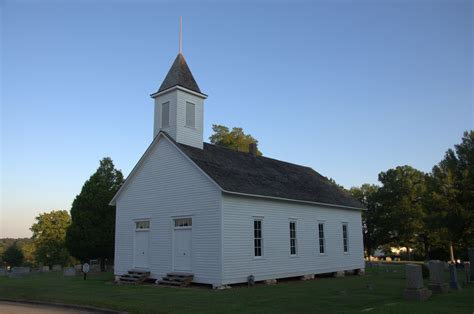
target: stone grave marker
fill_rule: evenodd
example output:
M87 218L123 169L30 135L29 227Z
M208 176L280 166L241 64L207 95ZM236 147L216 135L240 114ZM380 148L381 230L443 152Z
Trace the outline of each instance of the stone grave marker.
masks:
M62 266L57 264L58 265L53 265L52 267L52 271L58 272L62 271Z
M470 283L474 283L474 248L469 248L468 253L470 262L469 273L470 274L468 282Z
M82 270L82 264L76 264L78 265L74 265L74 269L79 272L83 271Z
M420 265L412 264L407 264L405 268L406 274L406 287L403 294L405 299L410 300L414 300L423 301L428 299L432 294L430 290L425 288L423 283L422 270Z
M428 264L430 276L429 277L429 283L428 288L435 293L444 293L448 292L448 285L445 281L444 274L444 262L436 260L431 260L433 261L429 261L429 266Z
M43 266L42 268L42 272L49 272L50 271L50 267L48 266Z
M74 267L65 267L63 270L63 276L68 277L72 277L76 275L76 271Z
M10 276L8 277L13 278L17 278L21 277L26 274L29 274L30 272L30 267L14 267L11 269Z
M464 262L463 265L464 272L465 274L466 282L469 283L470 275L470 263L468 262Z
M457 276L457 270L456 265L452 264L449 266L450 278L450 283L449 285L451 289L456 290L461 290L461 287L458 281Z

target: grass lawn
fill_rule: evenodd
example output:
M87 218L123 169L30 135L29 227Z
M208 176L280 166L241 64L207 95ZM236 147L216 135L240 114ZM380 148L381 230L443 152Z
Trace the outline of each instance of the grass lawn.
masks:
M151 285L134 286L126 285L116 285L112 283L113 277L110 273L89 276L85 282L81 277L64 277L57 273L33 274L23 278L14 278L0 277L0 298L37 300L89 305L127 311L134 313L169 312L264 312L268 313L283 312L343 312L424 313L474 313L474 286L465 284L464 272L459 272L459 277L464 289L460 291L452 291L443 295L434 295L426 302L410 302L403 300L402 293L404 286L404 265L391 265L381 267L369 267L365 276L347 276L343 278L321 278L309 281L293 281L281 282L274 286L259 285L249 288L242 286L231 289L217 291L204 288L168 288ZM367 288L368 283L374 285L372 290Z

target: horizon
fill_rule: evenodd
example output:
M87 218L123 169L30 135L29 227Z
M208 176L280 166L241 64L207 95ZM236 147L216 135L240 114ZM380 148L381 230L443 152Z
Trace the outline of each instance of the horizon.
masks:
M428 173L474 124L472 77L473 4L469 1L440 1L411 3L398 1L349 3L320 1L315 3L298 2L290 7L284 2L178 4L142 2L94 3L90 2L52 3L2 1L1 79L2 101L2 199L0 238L31 237L29 228L38 214L55 210L68 210L85 181L94 173L103 157L110 156L126 178L153 139L153 102L149 95L157 91L179 50L179 16L183 15L183 54L201 90L210 97L205 101L204 138L208 143L212 124L243 128L244 132L255 137L264 156L310 167L348 189L365 183L378 184L377 174L397 166L408 165Z

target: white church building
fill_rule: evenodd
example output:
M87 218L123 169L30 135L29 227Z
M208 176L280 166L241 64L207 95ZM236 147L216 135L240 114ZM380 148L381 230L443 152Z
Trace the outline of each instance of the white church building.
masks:
M154 135L151 143L111 202L116 208L115 263L115 275L120 276L131 270L144 270L152 278L160 280L171 274L188 274L193 282L207 284L217 287L230 284L247 282L250 275L256 281L364 269L361 211L365 209L361 204L311 168L257 155L255 147L251 147L250 154L203 142L204 101L208 96L201 92L183 56L179 53L158 91L150 96L154 99Z

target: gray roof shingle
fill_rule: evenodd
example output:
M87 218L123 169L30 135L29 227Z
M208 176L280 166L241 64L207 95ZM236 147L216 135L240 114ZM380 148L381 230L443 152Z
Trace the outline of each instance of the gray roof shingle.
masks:
M311 168L260 156L255 157L248 153L240 152L223 147L206 143L202 149L176 143L179 148L225 191L264 196L320 203L364 209L363 205L353 198L349 194L330 182L327 178L319 174Z
M179 53L173 63L158 91L159 92L170 88L176 86L180 86L196 92L201 93L201 92L187 64L183 55Z

